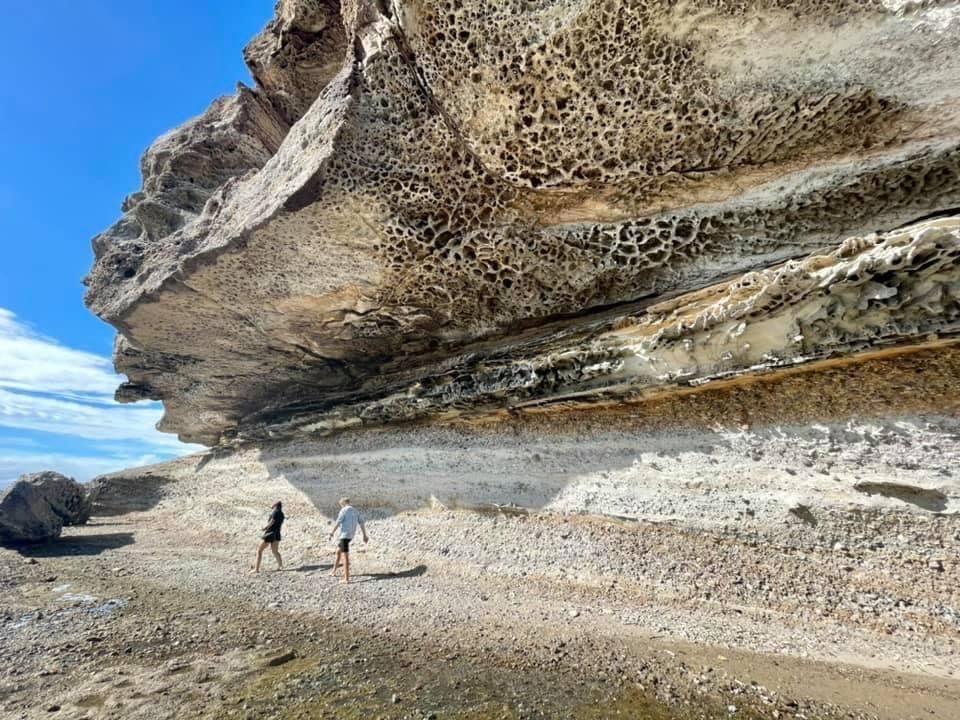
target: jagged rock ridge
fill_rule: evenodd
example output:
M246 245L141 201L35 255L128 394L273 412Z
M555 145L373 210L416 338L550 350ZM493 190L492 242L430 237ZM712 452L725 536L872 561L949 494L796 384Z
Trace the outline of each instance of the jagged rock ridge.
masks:
M616 0L483 3L478 0L286 1L245 55L258 85L215 103L206 114L158 140L143 158L144 189L126 201L124 218L93 242L98 260L88 280L90 308L118 328L117 369L129 375L119 399L161 398L167 408L163 428L204 443L403 419L441 417L566 398L634 397L642 390L875 351L880 347L939 342L957 332L960 291L960 168L960 16L952 3L691 0L681 4Z

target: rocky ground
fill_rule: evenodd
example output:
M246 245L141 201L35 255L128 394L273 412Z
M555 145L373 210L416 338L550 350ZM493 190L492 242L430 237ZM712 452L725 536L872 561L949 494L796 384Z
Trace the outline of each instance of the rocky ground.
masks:
M883 423L755 431L631 435L628 430L554 439L441 430L413 430L190 458L105 479L91 525L66 529L63 539L47 546L0 552L3 667L0 706L7 717L86 717L575 717L954 718L960 716L960 588L956 580L960 522L955 512L956 420L918 417ZM325 539L339 495L347 492L368 512L371 544L354 548L355 581L347 587L329 576L333 546ZM268 554L261 576L248 575L259 529L274 498L285 502L284 572L275 572Z

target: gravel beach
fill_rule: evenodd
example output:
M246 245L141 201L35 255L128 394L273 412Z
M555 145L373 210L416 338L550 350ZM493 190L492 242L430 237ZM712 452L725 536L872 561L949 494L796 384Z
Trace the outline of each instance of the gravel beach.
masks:
M960 716L960 590L956 578L960 531L956 513L956 421L919 417L899 422L762 431L695 431L634 435L629 429L550 438L500 430L411 429L196 456L100 479L93 520L50 544L0 552L3 670L0 704L5 717L384 717L577 717L952 718ZM330 577L334 546L327 539L338 498L346 493L365 513L372 542L353 544L354 582L347 586ZM276 573L268 551L261 576L249 575L259 532L274 499L285 501L284 570ZM907 447L914 466L903 466Z

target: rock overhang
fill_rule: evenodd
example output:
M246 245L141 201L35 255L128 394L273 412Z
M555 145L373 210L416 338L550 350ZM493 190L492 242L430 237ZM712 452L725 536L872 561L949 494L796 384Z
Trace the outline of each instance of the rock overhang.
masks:
M644 3L612 0L497 4L461 0L378 3L288 1L246 54L259 86L215 103L205 115L160 139L144 156L144 189L126 202L124 219L98 238L87 303L120 331L116 367L130 376L120 399L156 398L167 406L163 427L209 445L237 435L279 432L287 420L323 429L331 412L334 426L454 414L516 402L520 385L548 398L648 380L607 326L655 322L646 307L664 299L692 312L703 288L782 284L786 260L810 257L800 266L860 263L880 267L887 244L941 245L936 275L910 261L883 271L879 286L939 288L940 300L891 319L886 332L856 333L855 324L877 328L873 296L855 319L847 316L870 290L847 289L851 299L809 320L810 307L766 301L736 321L770 342L768 352L725 364L728 373L956 332L957 227L949 218L913 231L875 234L960 205L960 34L945 2L909 8L881 2ZM753 329L765 323L783 333L802 321L817 326L817 351ZM681 349L699 341L684 324L675 339ZM730 302L708 312L734 320ZM657 362L684 364L673 349Z

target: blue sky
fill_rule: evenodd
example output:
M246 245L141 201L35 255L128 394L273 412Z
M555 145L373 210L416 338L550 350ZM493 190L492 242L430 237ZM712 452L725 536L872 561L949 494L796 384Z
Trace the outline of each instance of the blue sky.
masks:
M0 45L0 343L0 486L26 471L56 469L84 480L106 471L154 461L196 450L152 429L161 412L157 404L118 405L112 402L112 389L123 379L114 375L109 360L114 331L84 308L82 279L92 263L91 238L118 218L123 197L139 188L139 156L154 138L200 112L217 96L232 93L238 81L253 84L242 61L242 47L272 17L273 0L47 0L4 5L5 40Z

